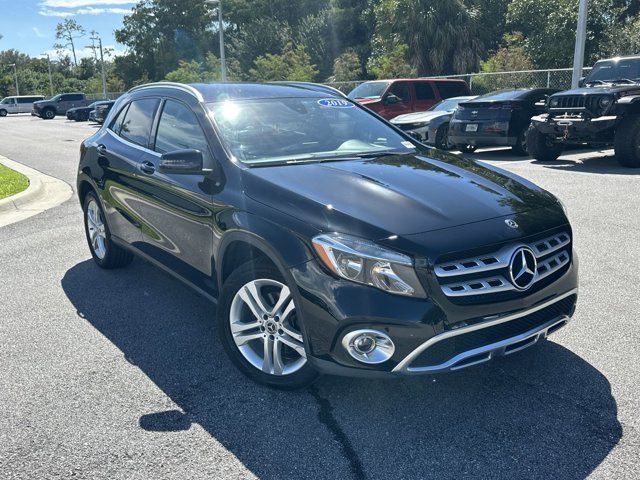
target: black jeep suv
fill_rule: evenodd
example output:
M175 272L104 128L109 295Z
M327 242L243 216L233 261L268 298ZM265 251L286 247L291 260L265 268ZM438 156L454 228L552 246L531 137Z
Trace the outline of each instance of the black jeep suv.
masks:
M533 158L545 161L553 161L559 157L565 145L582 145L586 144L597 147L614 146L617 160L622 166L640 168L640 56L602 60L597 62L588 76L582 80L580 88L562 92L551 96L547 103L547 113L532 118L531 125L527 133L527 143L529 152Z
M136 255L153 262L215 302L220 339L235 365L250 378L272 386L295 388L313 380L319 372L348 375L428 374L459 369L513 353L541 341L569 320L577 299L577 268L572 231L562 206L552 194L510 173L422 145L355 102L312 85L217 84L152 84L135 88L117 100L103 127L82 143L77 189L83 209L86 235L93 260L102 268L123 267Z

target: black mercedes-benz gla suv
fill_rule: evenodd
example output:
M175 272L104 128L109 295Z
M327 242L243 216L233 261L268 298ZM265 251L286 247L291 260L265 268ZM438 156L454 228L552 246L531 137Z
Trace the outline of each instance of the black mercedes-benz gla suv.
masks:
M221 341L235 365L252 379L275 387L300 387L321 373L374 376L431 373L456 370L516 352L539 341L569 321L577 299L577 266L571 229L563 207L553 195L523 179L499 169L424 146L368 110L335 93L311 85L277 84L157 84L136 87L119 99L101 129L82 143L77 190L83 207L87 239L94 261L102 268L122 267L136 254L165 269L217 303L216 313Z

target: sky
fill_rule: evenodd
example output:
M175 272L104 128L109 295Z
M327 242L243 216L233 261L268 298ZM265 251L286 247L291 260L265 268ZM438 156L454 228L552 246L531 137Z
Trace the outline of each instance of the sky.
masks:
M88 31L95 30L102 39L103 46L113 48L116 54L123 52L125 47L115 41L113 31L122 25L122 20L125 14L129 13L136 2L127 0L0 0L0 36L0 50L15 49L34 57L48 52L53 59L58 56L54 49L56 24L68 18L74 19ZM93 55L87 46L91 44L90 35L77 40L77 53L79 57Z

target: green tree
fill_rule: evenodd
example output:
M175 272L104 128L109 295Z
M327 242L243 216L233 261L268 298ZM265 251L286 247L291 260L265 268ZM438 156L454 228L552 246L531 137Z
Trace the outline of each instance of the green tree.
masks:
M66 19L62 22L57 24L55 36L58 42L53 46L60 52L70 48L73 56L74 66L78 66L76 53L75 40L85 35L86 33L85 29L75 20L71 19Z
M333 69L333 74L330 80L334 82L349 81L361 79L361 73L362 71L360 59L355 50L349 49L335 59Z
M416 75L416 69L407 63L407 53L409 49L406 44L398 44L386 53L371 58L367 66L368 72L376 77L380 79L385 78L393 78L412 77Z
M309 56L302 45L295 46L291 43L287 43L281 54L269 54L256 58L254 66L249 73L250 78L256 81L272 81L285 80L308 81L314 81L318 73L316 66L312 64Z
M376 28L373 43L373 55L385 55L403 44L407 45L407 57L410 65L416 68L418 75L457 73L466 73L476 69L485 50L479 34L481 30L478 8L471 0L379 0L375 5Z

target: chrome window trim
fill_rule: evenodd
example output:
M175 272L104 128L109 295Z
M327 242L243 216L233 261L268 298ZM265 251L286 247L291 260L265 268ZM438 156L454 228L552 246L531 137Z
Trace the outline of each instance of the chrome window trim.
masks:
M200 92L196 89L188 84L184 84L171 82L156 82L131 88L127 93L131 93L139 91L150 88L172 88L180 90L188 93L195 97L199 102L204 102L204 98Z
M391 372L396 373L408 374L415 373L433 373L437 371L450 370L452 365L446 366L451 360L435 367L431 366L410 368L411 363L422 353L430 347L443 340L493 326L513 320L532 314L577 293L578 289L576 288L554 298L523 311L503 316L487 321L469 326L447 331L431 338L419 346L406 356ZM465 358L459 358L461 354L469 353L464 357L474 356L484 352L476 350L491 347L486 351L492 351L527 338L525 334L523 338L513 337L497 343L506 343L497 347L495 343L484 347L480 347L466 352L462 352L455 357L459 359L454 363L458 363ZM545 327L538 327L535 331L547 330L563 320L566 321L568 317L564 317L561 319L556 318ZM532 331L525 333L533 335ZM465 364L465 366L471 366L471 364Z

